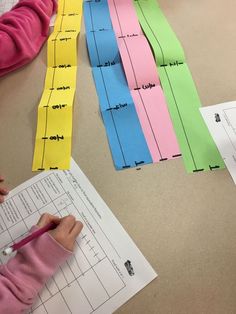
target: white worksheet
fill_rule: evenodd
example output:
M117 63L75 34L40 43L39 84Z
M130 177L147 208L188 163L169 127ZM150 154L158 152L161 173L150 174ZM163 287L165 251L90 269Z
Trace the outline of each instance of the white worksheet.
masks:
M4 13L10 11L12 7L16 4L17 4L18 0L0 0L0 16ZM50 21L50 26L54 26L56 17L56 15L53 15Z
M19 0L0 0L0 16L4 13L10 10L18 1Z
M233 101L207 107L200 108L201 113L210 132L231 175L236 185L236 101Z
M40 294L30 313L45 314L81 314L98 313L108 314L113 312L140 290L153 280L157 276L155 272L131 239L75 162L72 159L70 171L52 171L44 172L38 175L12 190L4 203L0 205L0 250L24 236L28 231L38 220L41 214L45 212L58 215L62 217L72 213L77 219L83 222L84 227L77 240L75 253L67 262L47 283L44 289ZM0 258L2 263L6 262L6 258L1 254Z

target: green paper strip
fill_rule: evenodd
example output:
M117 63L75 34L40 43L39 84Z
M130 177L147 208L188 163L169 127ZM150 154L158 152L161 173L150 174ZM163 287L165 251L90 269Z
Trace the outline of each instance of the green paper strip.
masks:
M168 23L160 8L155 0L134 0L134 4L138 15L139 21L152 47L154 54L161 82L168 105L178 141L180 146L186 168L188 172L196 172L206 170L212 170L225 167L224 163L214 142L200 114L199 110L201 103L189 69L186 63L183 49L175 34Z

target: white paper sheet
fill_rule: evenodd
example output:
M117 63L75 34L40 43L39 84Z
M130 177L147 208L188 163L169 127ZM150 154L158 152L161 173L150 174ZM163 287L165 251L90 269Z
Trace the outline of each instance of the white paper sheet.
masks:
M16 4L17 4L18 0L0 0L0 16L4 13L10 10L11 10L12 7ZM55 20L56 19L56 15L53 15L50 21L50 26L54 26Z
M10 10L18 1L19 0L0 0L0 16L4 13Z
M44 314L62 314L73 313L77 314L100 313L106 314L111 313L154 279L156 274L107 206L75 162L72 161L71 171L56 171L44 172L27 181L12 191L0 208L0 249L8 245L26 233L32 225L36 223L41 214L45 212L62 216L72 214L82 221L84 225L82 232L78 238L74 255L46 285L33 308L31 313ZM6 261L2 253L0 257L2 263Z
M230 173L236 185L236 101L233 101L202 108L200 110L203 117L213 138Z

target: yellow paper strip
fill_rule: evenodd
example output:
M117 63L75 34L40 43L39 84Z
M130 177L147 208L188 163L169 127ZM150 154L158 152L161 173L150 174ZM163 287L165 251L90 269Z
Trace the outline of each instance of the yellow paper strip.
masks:
M32 170L34 171L56 169L70 169L71 149L72 125L73 104L76 85L77 61L77 37L80 31L82 11L82 0L59 0L58 13L53 32L48 39L47 48L48 53L47 66L47 70L44 89L40 103L38 107L38 117L34 156Z

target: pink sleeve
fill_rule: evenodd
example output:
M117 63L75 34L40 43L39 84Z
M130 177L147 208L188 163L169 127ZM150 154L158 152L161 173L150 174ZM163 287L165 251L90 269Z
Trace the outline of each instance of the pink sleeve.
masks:
M71 254L71 252L66 250L47 233L44 234L44 235L26 245L17 252L16 256L9 260L8 263L0 266L0 313L9 314L13 314L24 313L33 304L38 293L42 288L46 281L54 274L57 269Z
M47 38L50 20L51 15L56 11L56 0L20 0L18 4L10 11L4 14L0 18L0 76L1 76L22 66L31 61L38 53L43 44Z

